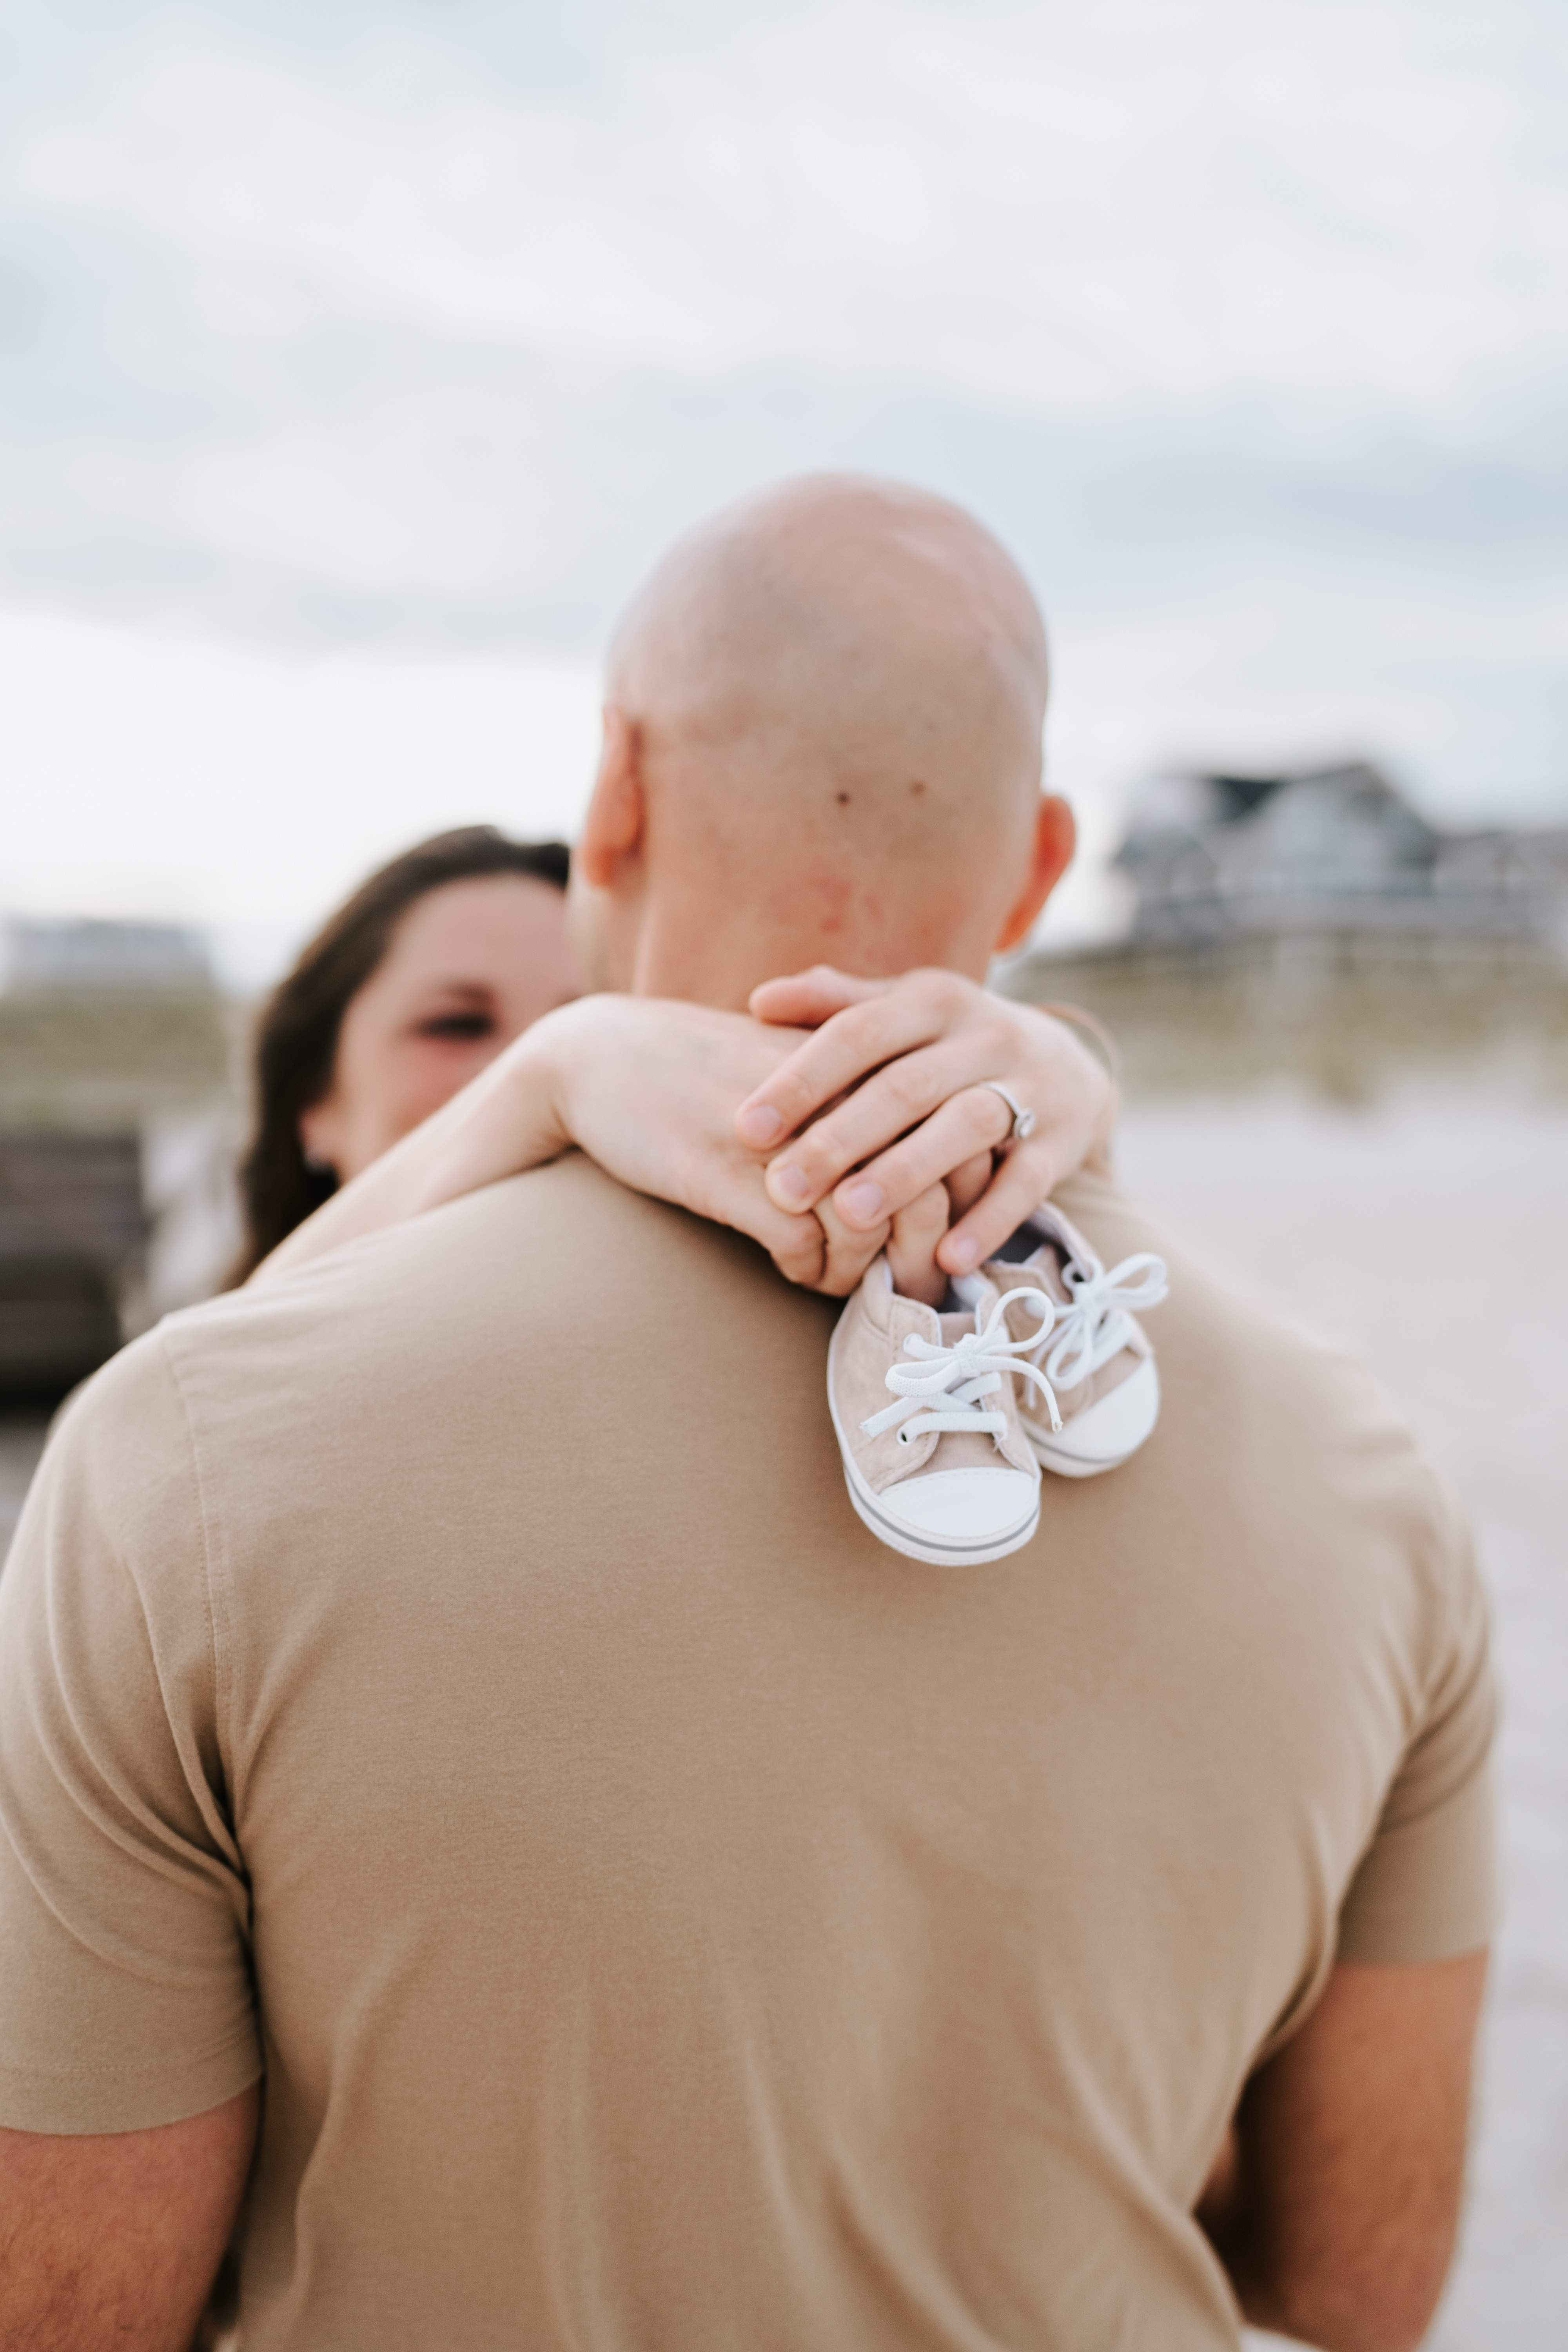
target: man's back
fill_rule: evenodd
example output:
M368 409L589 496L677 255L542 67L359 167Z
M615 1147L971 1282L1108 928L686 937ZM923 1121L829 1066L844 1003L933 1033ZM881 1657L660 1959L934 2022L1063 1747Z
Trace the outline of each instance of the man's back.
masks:
M128 2128L222 2101L256 2074L247 1965L263 2032L267 2111L243 2263L247 2346L1103 2344L1233 2342L1230 2291L1189 2213L1247 2072L1305 2007L1340 1947L1351 1958L1433 1959L1484 1942L1491 1917L1481 1765L1490 1720L1479 1599L1447 1497L1363 1372L1160 1238L1173 1289L1155 1325L1167 1402L1145 1452L1106 1479L1047 1482L1039 1537L1016 1558L963 1574L921 1567L879 1547L849 1509L822 1393L831 1307L784 1287L746 1244L630 1195L574 1159L355 1247L275 1288L165 1326L74 1412L5 1581L6 1828L37 1896L0 1955L0 2005L37 2022L0 2052L5 2120L43 2130ZM1065 1203L1108 1259L1147 1243L1148 1226L1110 1188L1081 1180ZM47 1650L64 1706L26 1673Z

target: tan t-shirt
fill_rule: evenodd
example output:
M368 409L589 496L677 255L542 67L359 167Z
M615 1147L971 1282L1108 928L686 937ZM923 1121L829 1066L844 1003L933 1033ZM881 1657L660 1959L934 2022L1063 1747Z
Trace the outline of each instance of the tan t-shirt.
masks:
M1170 1258L1172 1300L1152 1318L1166 1406L1143 1454L1102 1479L1046 1481L1039 1536L1011 1559L962 1571L920 1566L878 1545L847 1504L822 1388L832 1307L784 1286L750 1244L626 1192L575 1158L341 1252L275 1286L174 1318L99 1375L53 1438L0 1593L0 2122L53 2133L143 2127L220 2103L266 2070L264 2128L241 2252L247 2352L784 2347L1219 2347L1237 2341L1230 2293L1189 2212L1247 2070L1302 2016L1335 1955L1423 1961L1484 1943L1493 1920L1486 1628L1464 1529L1447 1491L1357 1361L1194 1257L1100 1181L1079 1179L1063 1202L1109 1259L1152 1244Z

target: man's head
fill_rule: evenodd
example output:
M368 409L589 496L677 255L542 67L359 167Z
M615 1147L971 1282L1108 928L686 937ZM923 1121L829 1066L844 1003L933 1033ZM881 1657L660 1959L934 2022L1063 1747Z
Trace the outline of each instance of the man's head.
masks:
M961 509L914 488L854 477L815 477L786 484L731 509L677 544L633 603L613 641L608 665L605 754L573 870L578 944L593 983L739 1007L758 981L822 961L872 977L929 962L982 976L990 957L1022 940L1072 852L1072 818L1062 801L1041 797L1041 734L1048 673L1043 625L1027 583L997 541Z

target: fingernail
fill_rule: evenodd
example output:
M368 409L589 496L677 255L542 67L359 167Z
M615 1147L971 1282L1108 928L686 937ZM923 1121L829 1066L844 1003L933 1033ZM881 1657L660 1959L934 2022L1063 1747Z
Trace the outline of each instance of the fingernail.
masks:
M783 1195L786 1201L795 1205L804 1205L809 1198L811 1189L805 1172L795 1164L786 1164L771 1171L769 1179L770 1189Z
M845 1214L858 1223L868 1223L876 1222L883 1213L886 1196L881 1187L871 1181L859 1181L847 1185L838 1195L840 1205Z
M783 1123L778 1111L766 1103L749 1106L739 1114L738 1130L746 1142L758 1146L765 1146L775 1139L781 1130Z
M978 1244L970 1235L962 1235L950 1240L943 1254L950 1271L962 1272L968 1270L978 1261L980 1252Z

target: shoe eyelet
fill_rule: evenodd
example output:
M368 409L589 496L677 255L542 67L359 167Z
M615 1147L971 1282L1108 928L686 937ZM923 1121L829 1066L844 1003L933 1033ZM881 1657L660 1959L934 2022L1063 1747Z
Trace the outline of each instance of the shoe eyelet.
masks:
M906 1446L912 1442L906 1429L900 1427L896 1433L898 1444L901 1446Z

